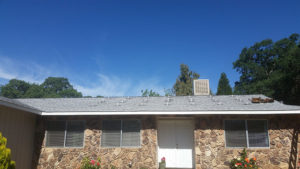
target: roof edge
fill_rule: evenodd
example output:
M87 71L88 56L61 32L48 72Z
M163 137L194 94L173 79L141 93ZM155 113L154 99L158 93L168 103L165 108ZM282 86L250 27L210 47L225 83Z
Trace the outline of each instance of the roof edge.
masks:
M28 112L39 115L42 115L42 111L39 110L34 108L28 107L27 106L22 104L23 103L18 103L11 101L10 100L12 99L5 98L5 100L1 99L0 101L0 105L5 106L7 107L16 109Z
M277 111L261 110L259 111L168 111L170 112L164 111L166 112L158 111L152 111L146 112L146 111L126 112L42 112L41 115L44 116L78 116L99 115L275 115L296 114L300 114L300 110L291 110Z

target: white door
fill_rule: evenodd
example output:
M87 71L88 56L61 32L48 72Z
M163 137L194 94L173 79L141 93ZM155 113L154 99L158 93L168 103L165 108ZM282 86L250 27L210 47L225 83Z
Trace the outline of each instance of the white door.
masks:
M158 123L158 161L160 162L162 157L166 157L166 168L193 168L193 146L194 148L193 139L194 139L193 134L194 125L193 121L189 120L159 120Z

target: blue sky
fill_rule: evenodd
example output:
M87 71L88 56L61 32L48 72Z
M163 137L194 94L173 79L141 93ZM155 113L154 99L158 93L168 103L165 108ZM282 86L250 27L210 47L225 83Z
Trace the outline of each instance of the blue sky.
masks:
M252 0L211 0L207 1L197 0L159 0L88 0L84 1L70 0L38 0L30 1L0 0L0 84L6 84L10 78L16 78L31 82L40 83L48 76L54 76L67 77L74 86L85 95L124 96L140 95L140 90L148 88L163 93L164 89L172 88L179 73L179 65L184 62L194 71L200 74L200 78L210 78L211 89L215 92L221 72L226 72L232 86L239 79L239 75L233 68L232 64L238 57L242 49L264 39L269 38L276 40L286 37L293 33L300 33L300 1Z

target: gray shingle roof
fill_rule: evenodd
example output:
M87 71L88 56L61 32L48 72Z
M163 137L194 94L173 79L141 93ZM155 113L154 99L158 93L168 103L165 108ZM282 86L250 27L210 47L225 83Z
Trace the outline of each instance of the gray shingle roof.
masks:
M0 96L0 105L8 106L9 107L16 108L21 110L28 111L36 113L40 112L40 110L36 109L36 108L29 105L25 103L23 103L15 99L11 99L3 97Z
M267 98L262 95L234 95L232 96L191 96L157 97L133 97L89 98L56 98L34 99L14 99L21 103L40 110L44 112L134 112L167 111L173 112L174 111L265 111L296 110L300 110L300 106L285 105L277 101L270 103L261 103L255 104L250 101L252 97L256 97Z

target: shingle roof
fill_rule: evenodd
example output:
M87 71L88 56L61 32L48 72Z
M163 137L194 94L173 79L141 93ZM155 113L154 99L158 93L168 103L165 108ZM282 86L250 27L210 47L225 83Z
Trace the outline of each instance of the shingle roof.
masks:
M26 111L33 112L39 114L40 110L38 110L38 109L27 104L21 102L15 99L11 99L3 97L0 96L0 105L2 105L18 109Z
M267 98L262 95L228 95L226 96L185 96L163 97L117 97L95 98L54 98L32 99L14 99L18 102L40 110L44 112L115 112L141 112L160 111L164 112L191 111L277 111L300 110L300 106L285 105L277 101L270 103L251 103L251 98L256 97Z

